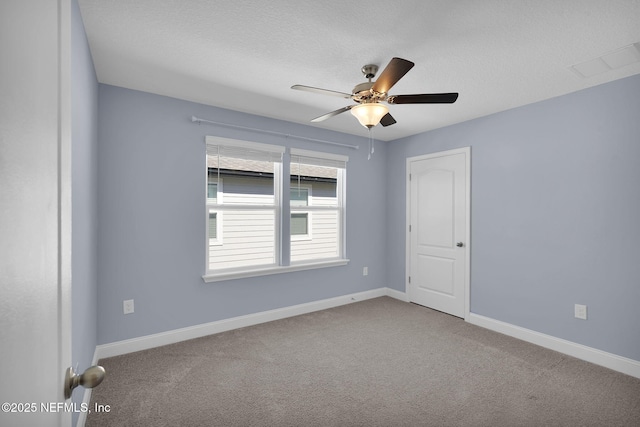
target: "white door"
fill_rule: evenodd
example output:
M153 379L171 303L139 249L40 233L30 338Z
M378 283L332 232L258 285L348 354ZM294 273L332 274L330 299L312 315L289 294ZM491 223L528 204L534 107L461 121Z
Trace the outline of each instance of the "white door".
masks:
M469 219L470 187L469 182L470 148L466 148L407 159L408 183L407 211L410 228L408 236L408 269L409 274L407 287L409 301L464 318L468 312L469 284L468 262L469 258Z
M43 426L72 425L70 408L64 409L63 381L66 367L71 366L70 327L71 258L70 139L69 98L70 0L14 0L0 2L0 50L2 54L0 80L0 399L3 405L0 414L0 425Z

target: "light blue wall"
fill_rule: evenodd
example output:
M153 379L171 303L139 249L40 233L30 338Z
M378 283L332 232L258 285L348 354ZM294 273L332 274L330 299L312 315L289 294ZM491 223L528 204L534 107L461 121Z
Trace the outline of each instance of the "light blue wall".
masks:
M640 79L638 75L582 91L396 141L388 151L388 176L387 199L388 284L404 292L405 262L405 170L407 157L466 146L472 146L472 197L471 312L640 361L640 229ZM587 304L589 321L573 318L574 303Z
M604 85L389 143L379 143L372 161L365 160L367 139L105 85L99 86L98 209L98 344L107 343L267 310L386 286L405 291L405 165L407 157L466 146L472 146L472 229L471 312L640 361L640 312L634 308L640 298L639 218L640 214L640 169L636 164L640 156L640 75ZM347 225L348 266L207 284L200 279L204 271L204 135L212 135L326 151L349 155ZM363 146L358 151L239 130L191 123L191 115L234 124ZM588 322L572 317L575 302L589 306ZM122 315L122 300L135 299L135 314ZM369 276L362 277L362 266L369 266Z
M99 85L98 205L99 215L98 248L98 342L102 344L214 321L382 287L386 286L386 223L385 176L386 147L379 142L373 160L367 161L367 139L296 124L260 117L106 85ZM347 174L347 256L352 261L346 266L205 284L201 278L205 268L205 135L212 135L349 155ZM191 122L192 115L221 122L362 146L360 151L334 146ZM135 299L135 314L123 315L122 302L127 299ZM369 266L369 276L362 277L363 266Z
M97 341L97 218L97 157L98 85L77 1L73 0L72 5L72 18L71 73L72 85L71 96L72 130L72 325L72 363L81 373L91 365ZM82 401L84 388L80 388L73 393L73 401L78 404ZM74 413L74 425L79 415Z

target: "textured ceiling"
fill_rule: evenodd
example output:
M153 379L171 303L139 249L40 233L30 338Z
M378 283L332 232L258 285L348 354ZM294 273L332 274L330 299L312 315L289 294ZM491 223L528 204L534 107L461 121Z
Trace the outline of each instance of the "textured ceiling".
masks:
M381 71L394 55L413 61L417 65L390 90L391 95L440 92L460 92L458 102L448 105L389 105L397 124L387 127L375 126L373 136L380 140L392 140L516 107L640 73L639 61L584 78L570 67L640 42L640 0L442 0L438 1L250 0L79 0L81 10L99 82L358 135L367 136L367 130L348 112L319 123L309 123L310 119L350 104L349 100L289 89L294 83L346 92L365 80L359 69L367 63L379 64ZM640 48L632 46L631 57L635 57L640 60Z

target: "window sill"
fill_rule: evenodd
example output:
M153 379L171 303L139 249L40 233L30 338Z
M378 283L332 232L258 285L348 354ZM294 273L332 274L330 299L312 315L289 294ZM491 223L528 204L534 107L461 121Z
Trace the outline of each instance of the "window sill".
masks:
M207 274L201 277L206 283L230 280L242 278L254 277L298 271L347 265L349 263L349 259L333 259L331 260L303 263L287 266L271 266L263 268L247 270L222 272L213 274Z

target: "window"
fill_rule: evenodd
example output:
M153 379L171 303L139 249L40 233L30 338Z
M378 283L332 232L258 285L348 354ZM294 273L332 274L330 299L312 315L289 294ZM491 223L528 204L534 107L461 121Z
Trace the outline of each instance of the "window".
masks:
M295 213L291 212L290 231L292 239L293 240L311 239L309 224L309 212L299 212ZM310 197L311 187L307 186L302 187L292 178L290 189L290 204L295 207L308 206Z
M208 190L207 197L209 202L214 204L217 203L218 191L218 186L217 179L213 173L209 172L208 185Z
M218 232L217 227L217 212L209 212L208 236L210 240L217 240L217 236Z
M309 194L312 187L306 186L302 187L299 183L296 183L292 178L291 182L290 193L290 200L291 206L309 206Z
M221 235L222 213L208 209L208 224L207 233L210 245L222 245L222 239L217 237ZM209 171L207 181L207 205L216 205L222 198L222 179L215 174Z
M343 213L343 184L346 162L343 158L327 154L295 149L291 149L291 161L290 165L291 191L290 207L292 219L291 232L291 263L303 262L311 260L316 260L338 258L342 256L344 214ZM294 232L294 227L305 227L307 239L300 239Z
M329 265L342 265L348 262L344 256L344 233L343 188L347 157L342 156L291 149L289 176L283 176L282 158L287 149L279 146L213 137L207 137L207 184L206 188L207 248L205 281L211 281L250 276ZM282 193L284 182L289 182L290 191ZM282 213L289 215L290 221L282 221Z
M279 196L279 180L283 147L216 138L207 142L207 214L209 219L207 223L209 240L207 254L208 271L215 271L262 266L278 265ZM211 241L213 223L211 217L216 216L216 241L224 243L217 245ZM224 221L220 227L219 215L224 215ZM214 185L216 189L216 198L212 198ZM223 192L220 191L220 182L224 182Z
M308 213L292 213L291 216L290 226L292 239L299 236L309 236L309 232Z

